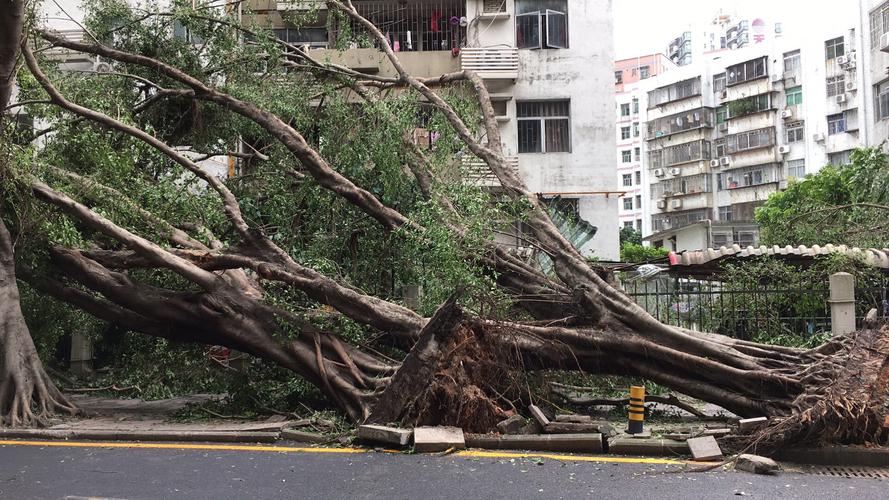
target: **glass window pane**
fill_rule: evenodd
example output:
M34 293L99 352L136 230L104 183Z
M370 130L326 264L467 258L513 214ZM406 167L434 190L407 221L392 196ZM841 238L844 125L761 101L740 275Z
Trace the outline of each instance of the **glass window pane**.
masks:
M533 12L525 14L516 15L516 40L517 48L524 49L537 49L541 48L541 16L540 12Z
M569 134L569 123L567 119L548 119L546 123L545 135L546 139L546 152L566 152L570 151Z
M546 11L547 31L546 37L547 46L553 48L561 48L563 49L568 47L568 34L567 17L565 13L549 10Z
M519 153L536 153L541 152L541 122L538 120L518 120Z

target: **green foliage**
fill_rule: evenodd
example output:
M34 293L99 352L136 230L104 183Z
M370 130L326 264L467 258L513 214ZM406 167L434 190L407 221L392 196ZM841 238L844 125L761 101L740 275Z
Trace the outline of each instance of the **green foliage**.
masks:
M638 263L647 262L664 258L670 253L667 249L637 244L630 242L626 242L621 245L620 251L621 261L628 263Z
M642 245L642 234L631 226L625 226L621 228L619 235L619 239L621 246L625 243L630 243L638 245Z
M855 150L851 156L851 164L838 166L829 165L799 181L792 181L786 190L772 194L764 205L756 210L756 219L761 227L761 239L765 245L807 245L844 244L862 247L886 247L889 232L886 224L889 208L889 163L886 154L879 148Z

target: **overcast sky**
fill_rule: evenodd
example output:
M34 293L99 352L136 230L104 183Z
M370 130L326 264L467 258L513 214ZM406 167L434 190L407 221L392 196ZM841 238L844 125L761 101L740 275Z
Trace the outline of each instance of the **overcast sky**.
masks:
M706 26L721 8L727 13L750 19L761 18L771 27L775 22L783 22L784 32L789 36L799 36L816 25L852 26L858 15L858 0L829 1L825 0L613 0L615 44L615 55L618 60L652 53L663 52L670 40L678 36L684 31L696 31Z

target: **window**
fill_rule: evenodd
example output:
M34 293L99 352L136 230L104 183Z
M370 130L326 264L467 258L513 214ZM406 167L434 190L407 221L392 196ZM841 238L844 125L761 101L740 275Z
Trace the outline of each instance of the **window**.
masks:
M642 232L642 219L637 219L636 222L636 230L640 232Z
M788 178L805 178L805 159L799 159L797 160L791 160L787 162L787 174Z
M875 102L875 115L877 120L883 120L889 118L889 81L884 82L875 86L874 96ZM887 16L889 16L889 5L888 3L886 9Z
M725 138L715 139L714 143L716 148L716 157L718 158L726 156L726 146L727 142Z
M622 177L622 186L625 187L631 187L632 185L632 174L623 174Z
M639 113L639 99L637 98L633 98L632 101L632 111L634 115Z
M564 49L568 47L568 31L567 0L516 0L516 44L519 49Z
M833 97L837 95L845 93L845 76L841 74L836 76L826 78L827 94L828 97Z
M828 123L828 134L833 135L842 133L846 132L846 126L847 126L845 113L838 113L840 114L831 115L827 117Z
M743 132L726 137L726 145L725 150L726 154L732 154L745 151L772 146L775 144L775 129L772 127L768 127L751 131Z
M889 2L885 2L870 13L870 38L872 50L879 50L880 39L883 34L889 32Z
M615 83L617 84L621 84L623 83L622 79L623 71L615 71Z
M638 122L634 122L632 126L633 130L633 137L639 137L640 135L640 131L639 124Z
M791 122L786 125L786 143L792 143L804 141L804 122L800 121L795 122Z
M626 150L622 151L622 162L625 163L629 163L632 161L631 152L630 150Z
M701 81L700 76L663 87L658 88L648 93L649 99L649 108L699 95L701 95Z
M630 116L630 104L628 103L624 103L620 105L620 115L623 117Z
M650 76L650 70L649 66L643 66L641 67L640 68L640 79L648 79Z
M623 224L624 227L632 228L633 226L633 221L624 221Z
M630 139L631 135L631 130L629 126L625 127L621 127L621 138L622 140L626 140Z
M636 195L635 198L635 208L637 209L641 209L642 207L642 196L640 195Z
M774 168L769 166L755 166L717 174L717 186L718 190L729 190L760 185L769 183L776 182Z
M723 221L732 221L732 208L730 204L726 206L722 206L718 207L718 220Z
M730 86L738 84L767 76L767 57L762 57L747 62L728 67L726 70L727 78L727 85Z
M793 73L798 74L801 68L801 55L799 50L794 51L790 52L784 54L784 73Z
M634 161L638 161L637 162L641 160L641 148L637 147L635 147L633 157L634 155Z
M850 156L851 150L843 151L837 153L833 153L828 155L828 160L829 164L839 166L846 165L851 162Z
M726 89L727 78L725 73L721 73L713 77L713 86L715 94L719 94Z
M716 110L716 120L717 124L723 123L727 121L728 117L728 107L725 105L719 106Z
M843 37L837 37L839 38L832 39L825 42L825 50L826 60L834 59L845 54L844 39Z
M770 94L761 94L759 95L740 99L727 103L728 113L728 118L734 118L771 109Z
M519 153L537 153L570 152L570 103L567 99L558 101L517 101L517 113L519 148Z
M626 210L632 210L633 208L633 199L628 197L623 199L623 209ZM630 225L632 225L632 222L630 222Z
M642 181L641 180L641 171L636 171L635 174L635 184L637 185L641 185ZM637 152L638 150L640 148L637 148Z
M802 93L802 87L800 86L790 88L785 91L786 95L786 105L789 106L798 105L802 103L803 96Z
M648 152L650 168L659 168L668 167L678 164L710 159L710 142L705 140L696 141L663 148Z

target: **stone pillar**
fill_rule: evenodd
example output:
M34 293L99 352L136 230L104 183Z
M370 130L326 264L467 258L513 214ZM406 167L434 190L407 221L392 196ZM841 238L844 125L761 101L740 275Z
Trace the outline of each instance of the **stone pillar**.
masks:
M71 338L70 371L78 375L88 374L93 371L93 347L92 340L86 336L80 333L72 333Z
M403 287L404 302L407 307L415 310L419 307L422 294L422 286L415 284L405 284Z
M855 283L854 278L850 273L841 272L831 275L829 279L830 287L830 298L832 334L835 336L850 333L856 331L855 304Z

